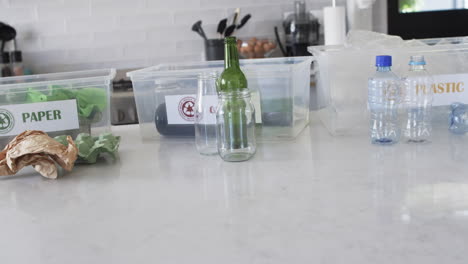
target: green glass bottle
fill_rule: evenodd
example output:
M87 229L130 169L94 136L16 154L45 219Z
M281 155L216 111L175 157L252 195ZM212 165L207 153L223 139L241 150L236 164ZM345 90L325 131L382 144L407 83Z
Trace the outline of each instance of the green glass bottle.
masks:
M224 70L218 79L217 87L218 93L223 92L231 92L243 90L248 88L247 80L245 76L240 67L239 61L239 57L237 47L237 42L236 37L225 37L225 59L224 63L225 65Z
M248 86L246 78L240 67L237 46L237 41L235 37L225 37L225 66L223 71L217 81L217 86L218 94L222 97L228 96L230 100L225 100L225 102L222 106L222 111L225 113L222 118L225 125L221 135L223 135L222 141L226 143L232 149L242 149L248 146L246 118L245 110L247 105L246 105L245 101L237 96L241 91L248 91Z

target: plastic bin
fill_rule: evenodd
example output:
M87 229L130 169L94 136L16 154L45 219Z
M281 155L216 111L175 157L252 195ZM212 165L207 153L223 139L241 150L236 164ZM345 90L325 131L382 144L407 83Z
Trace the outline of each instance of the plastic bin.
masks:
M436 83L442 82L442 75L463 74L468 73L468 38L448 38L444 39L405 40L403 45L398 48L372 48L364 47L346 48L342 46L315 46L309 47L309 52L312 53L318 66L317 75L317 90L320 108L317 112L320 119L332 135L343 135L367 133L369 125L369 117L367 109L367 79L375 73L375 56L384 54L393 56L393 65L392 70L399 76L405 75L408 69L409 56L414 55L424 55L427 62L427 69L434 78ZM433 125L448 128L448 106L436 106L433 112ZM445 96L436 93L435 97Z
M223 70L223 61L211 61L179 64L165 64L128 73L133 83L141 134L144 139L152 139L189 137L193 137L193 116L184 116L183 110L193 106L198 86L198 78L202 75L220 74ZM293 139L308 125L309 117L310 72L312 57L297 57L295 58L283 58L244 60L240 61L242 69L248 79L249 89L259 97L256 112L260 108L262 123L257 125L257 132L260 139L265 140L283 140ZM179 126L170 129L157 129L155 123L162 124L172 123ZM169 120L161 119L161 113L166 113Z
M115 69L96 70L35 75L16 77L0 78L0 145L4 147L12 137L26 130L41 130L47 132L50 136L69 135L73 137L82 132L97 134L110 129L110 106L109 102L112 80L115 76Z

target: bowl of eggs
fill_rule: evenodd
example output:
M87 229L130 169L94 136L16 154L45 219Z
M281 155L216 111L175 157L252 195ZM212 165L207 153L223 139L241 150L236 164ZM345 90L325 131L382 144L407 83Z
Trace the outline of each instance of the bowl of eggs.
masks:
M277 49L277 45L274 40L266 39L258 39L254 37L247 39L238 39L237 45L239 53L241 58L245 59L262 58L267 58Z

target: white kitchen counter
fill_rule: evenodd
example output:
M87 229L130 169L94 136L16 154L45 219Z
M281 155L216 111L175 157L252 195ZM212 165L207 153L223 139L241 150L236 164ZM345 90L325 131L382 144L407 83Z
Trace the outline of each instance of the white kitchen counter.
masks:
M296 141L261 145L254 159L243 163L227 163L216 157L201 157L192 143L168 142L140 142L137 126L117 127L115 133L123 136L120 152L120 161L114 164L103 163L93 166L79 166L71 173L57 180L46 180L35 173L0 179L0 263L5 264L120 264L153 263L254 264L317 263L398 264L405 263L468 263L468 138L451 136L445 131L437 136L432 144L419 146L402 144L386 147L370 145L366 136L331 137L318 122L314 122Z

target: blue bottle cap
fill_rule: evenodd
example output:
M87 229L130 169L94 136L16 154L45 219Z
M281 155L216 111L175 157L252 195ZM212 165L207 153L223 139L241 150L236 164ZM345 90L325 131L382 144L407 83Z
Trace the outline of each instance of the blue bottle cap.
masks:
M388 55L378 55L380 56L376 56L376 66L379 67L388 67L392 66L392 57Z
M425 59L424 56L411 56L410 59L409 65L426 65Z

